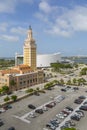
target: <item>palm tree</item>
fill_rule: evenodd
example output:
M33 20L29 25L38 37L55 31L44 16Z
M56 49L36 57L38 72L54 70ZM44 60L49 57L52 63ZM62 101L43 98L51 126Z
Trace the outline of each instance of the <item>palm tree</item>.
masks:
M77 81L76 78L73 78L73 82L75 85Z
M7 97L4 98L4 101L7 102L11 99L7 96Z
M41 89L38 87L35 89L38 91Z
M17 100L17 96L16 95L12 95L11 98L14 102Z
M29 88L31 89L28 89L27 88L26 93L32 93L34 91L33 88Z
M82 85L85 84L86 80L83 78L79 78L78 81L78 85Z
M5 86L2 87L2 92L4 93L8 93L9 91L9 87L5 85Z
M64 80L62 79L60 79L60 84L63 85L64 85Z
M71 81L72 80L68 80L66 84L69 85L73 84L71 82Z

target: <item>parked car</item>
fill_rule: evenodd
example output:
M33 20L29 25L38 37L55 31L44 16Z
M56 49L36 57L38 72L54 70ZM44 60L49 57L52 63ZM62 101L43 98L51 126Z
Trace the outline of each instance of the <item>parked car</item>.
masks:
M65 114L69 115L72 111L71 111L67 109L63 109L62 112Z
M75 98L74 103L79 104L80 104L84 101L81 99L76 99Z
M57 128L55 126L50 123L47 123L46 126L47 127L51 129L51 130L55 130Z
M4 108L0 108L0 113L2 113L6 111Z
M71 111L73 111L73 108L72 108L68 106L65 108Z
M79 90L79 88L77 87L73 87L74 90Z
M0 121L0 127L5 124L3 122L1 119Z
M60 114L62 115L59 114L56 114L56 117L59 119L64 119L65 118L64 115Z
M50 122L53 126L58 127L59 126L57 122L56 121L52 121L52 119Z
M7 129L9 130L15 130L15 127L11 127L9 128Z
M67 124L65 124L59 128L61 128L61 130L63 130L66 128L69 128Z
M66 92L66 89L61 88L63 89L60 90Z
M71 86L67 86L67 88L71 88Z
M77 98L81 99L85 99L87 97L83 96L80 96Z
M27 106L31 109L36 109L36 107L34 105L30 104Z
M46 104L46 107L51 108L54 106L50 104Z
M54 107L56 104L56 102L51 102L50 105L52 105Z
M82 104L87 105L87 101L86 101Z
M78 109L82 110L87 111L87 105L83 105Z
M9 104L7 104L3 106L3 109L6 110L11 109L13 107Z
M71 120L67 120L69 121L66 121L67 124L68 122L70 126L76 126L76 123Z
M74 115L71 116L71 119L74 120L79 121L80 119L80 117L74 114Z
M77 110L74 112L79 112L83 114L84 116L84 112L81 110Z
M43 130L49 130L47 128L43 128Z
M59 118L55 118L50 120L51 121L53 121L57 123L58 124L60 124L60 120L57 119Z
M84 117L84 112L80 110L79 110L74 111L82 116L80 117Z
M32 118L35 118L36 116L36 114L32 112L28 115L28 116Z
M40 96L39 92L35 91L33 94L37 96Z
M48 108L45 106L43 106L42 109L44 111L48 111Z
M36 109L35 112L41 114L43 114L43 110L41 109Z

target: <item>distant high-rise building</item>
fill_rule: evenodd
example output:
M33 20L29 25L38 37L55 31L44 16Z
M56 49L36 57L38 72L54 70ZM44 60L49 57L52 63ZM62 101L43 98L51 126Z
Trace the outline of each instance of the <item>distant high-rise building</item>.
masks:
M24 43L23 52L24 59L23 60L23 64L28 65L34 70L36 69L36 47L35 40L33 38L32 29L30 25L29 27L28 34L26 39Z

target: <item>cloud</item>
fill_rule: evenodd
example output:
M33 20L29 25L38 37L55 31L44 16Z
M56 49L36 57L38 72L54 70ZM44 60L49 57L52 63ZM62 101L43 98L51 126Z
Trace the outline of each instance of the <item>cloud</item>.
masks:
M23 35L27 33L26 29L21 27L16 27L18 28L12 27L10 30L11 33L19 34Z
M51 11L51 7L46 1L42 1L41 3L40 1L39 8L39 9L46 13L50 13Z
M29 3L27 4L33 3L33 0L0 0L0 13L14 13L18 4L25 3Z
M35 1L33 0L19 0L20 2L29 3L33 3Z
M7 35L1 35L0 38L2 40L12 42L18 42L19 41L19 37L15 36Z
M51 5L46 1L41 1L39 4L39 10L35 15L38 19L42 20L46 25L47 29L46 27L45 33L46 32L53 35L68 37L72 36L73 34L80 31L80 32L85 31L87 31L87 5L83 6L75 6L71 8L68 8L56 6Z
M7 30L8 24L6 23L0 23L0 32L6 32Z
M16 4L16 0L2 0L4 1L0 1L0 13L13 13L15 10Z
M39 4L39 9L45 13L50 13L58 8L56 7L58 6L50 6L47 2L42 0Z

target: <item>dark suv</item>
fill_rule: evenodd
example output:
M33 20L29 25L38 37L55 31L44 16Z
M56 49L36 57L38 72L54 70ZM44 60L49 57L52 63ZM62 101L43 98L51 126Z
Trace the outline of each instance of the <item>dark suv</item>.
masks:
M0 127L5 124L3 122L1 119L0 121Z
M35 110L36 113L43 114L43 110L42 109L39 109Z
M6 104L6 105L2 107L6 110L13 108L12 107L10 104Z
M35 109L36 107L34 105L30 104L27 106L31 109Z
M74 120L79 121L80 119L80 117L76 115L71 116L71 119Z
M15 130L15 127L11 127L9 128L7 129L9 130Z

